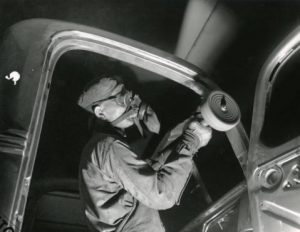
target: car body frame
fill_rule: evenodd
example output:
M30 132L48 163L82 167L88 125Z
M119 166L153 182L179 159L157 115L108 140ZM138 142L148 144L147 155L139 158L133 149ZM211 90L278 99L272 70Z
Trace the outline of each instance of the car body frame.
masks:
M83 50L103 55L148 70L180 84L190 89L202 98L206 97L211 91L220 88L210 80L209 80L203 71L185 61L174 56L151 47L123 37L97 29L86 26L58 21L42 19L33 19L18 23L9 28L2 38L0 61L0 125L1 129L0 140L0 162L2 173L0 180L1 185L0 194L0 216L16 231L21 231L29 189L44 118L53 73L57 61L65 53L72 50ZM209 225L227 214L227 210L237 205L247 189L245 183L242 183L221 199L200 216L201 220L192 222L194 226L201 226L201 231L206 231ZM248 138L241 123L226 133L227 137L238 160L245 174L250 172L247 166ZM183 231L192 231L189 226ZM19 75L14 79L15 72Z

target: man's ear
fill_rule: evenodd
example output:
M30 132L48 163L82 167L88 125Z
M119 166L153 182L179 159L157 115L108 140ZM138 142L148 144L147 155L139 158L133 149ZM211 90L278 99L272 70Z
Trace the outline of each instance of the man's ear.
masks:
M97 105L93 107L93 111L95 116L98 118L103 118L101 117L102 115L102 111L100 106L98 105Z

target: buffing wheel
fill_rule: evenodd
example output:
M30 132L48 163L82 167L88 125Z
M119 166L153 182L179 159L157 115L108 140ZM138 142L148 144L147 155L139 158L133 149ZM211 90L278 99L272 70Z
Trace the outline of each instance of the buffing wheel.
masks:
M240 119L240 112L239 108L237 104L233 99L233 98L226 93L221 91L212 91L208 96L206 100L200 109L203 118L206 124L207 124L214 129L220 131L227 131L233 128L239 123Z

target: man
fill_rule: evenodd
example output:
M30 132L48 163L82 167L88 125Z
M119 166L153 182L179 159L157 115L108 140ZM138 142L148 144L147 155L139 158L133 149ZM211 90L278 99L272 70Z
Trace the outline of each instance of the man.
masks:
M211 128L202 125L194 120L179 138L162 152L162 156L168 154L168 158L158 167L154 168L145 161L140 159L130 148L125 139L124 129L136 125L142 134L145 127L152 132L158 133L160 127L155 112L136 95L125 89L124 85L112 77L108 77L95 81L88 86L79 98L78 104L97 118L108 123L115 130L107 132L102 131L94 135L84 149L80 166L80 191L85 207L85 214L92 231L160 232L165 231L160 219L158 210L167 209L178 203L182 192L191 172L192 164L192 158L199 148L205 146L211 138Z

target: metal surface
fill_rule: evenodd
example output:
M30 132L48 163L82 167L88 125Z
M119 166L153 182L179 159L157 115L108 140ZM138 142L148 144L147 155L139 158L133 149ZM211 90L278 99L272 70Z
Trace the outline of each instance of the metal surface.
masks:
M241 199L239 205L239 211L238 220L237 231L240 232L253 232L253 228L251 218L249 206L249 200L247 191L245 191L241 197Z
M226 134L238 160L240 164L245 176L246 176L247 172L247 166L248 160L247 153L248 155L249 140L248 136L242 124L240 122L237 126L226 132Z
M283 184L283 188L286 190L292 190L300 187L300 166L299 164L295 164L290 170L290 172L288 173L286 178Z
M273 202L267 201L262 201L260 205L260 209L265 213L269 213L273 216L277 218L279 218L286 222L290 222L298 226L300 226L300 213L298 213L295 211L289 209Z
M254 179L250 180L258 184L256 191L251 192L250 199L255 203L254 205L250 204L252 207L252 214L253 220L255 220L253 225L256 231L300 231L300 208L298 203L299 201L299 190L297 182L299 179L297 168L300 160L300 155L299 148L297 148L259 167L254 174ZM269 177L273 180L268 181Z
M203 213L198 216L185 226L180 232L199 232L222 231L237 231L237 221L232 222L233 220L237 220L239 209L239 204L242 194L246 192L246 183L241 183L216 202L209 208Z
M264 123L267 105L272 95L272 87L277 77L279 72L300 48L300 27L298 27L276 48L264 65L262 69L257 83L253 114L248 159L247 176L251 213L254 231L259 232L267 232L271 231L275 232L284 231L291 232L300 230L299 224L300 218L300 207L299 200L300 192L298 186L299 179L298 168L300 157L299 149L300 147L300 138L299 136L281 145L273 147L266 146L261 140L261 135Z
M261 184L262 187L268 189L272 189L278 186L280 183L281 182L283 173L282 173L281 169L277 166L273 166L273 167L261 171L259 175L259 177Z

